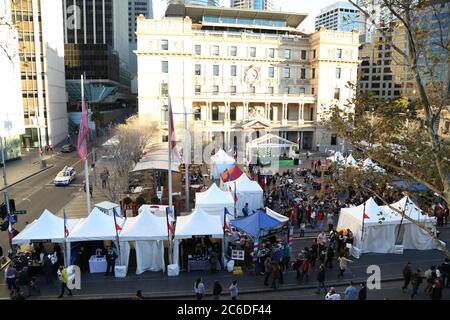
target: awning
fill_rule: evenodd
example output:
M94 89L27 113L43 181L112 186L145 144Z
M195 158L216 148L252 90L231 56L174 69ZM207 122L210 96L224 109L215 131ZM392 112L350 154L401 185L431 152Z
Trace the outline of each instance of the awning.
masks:
M163 170L167 171L169 168L169 164L168 145L162 143L151 147L147 153L143 157L140 162L136 164L135 168L131 171L134 172L149 170ZM175 172L180 172L179 168L180 164L179 162L172 161L171 169Z

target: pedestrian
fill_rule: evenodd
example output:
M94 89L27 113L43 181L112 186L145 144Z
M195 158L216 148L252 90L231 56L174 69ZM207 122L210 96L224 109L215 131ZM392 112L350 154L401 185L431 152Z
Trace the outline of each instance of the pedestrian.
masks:
M319 230L323 230L325 219L325 212L324 214L323 209L320 209L317 214L317 222L318 228Z
M213 288L213 300L220 300L220 296L223 290L221 285L219 281L216 280L214 283Z
M203 283L201 278L197 278L196 283L195 281L194 289L196 296L197 300L202 300L205 292L205 287Z
M449 288L450 278L450 260L449 258L445 258L445 260L443 264L441 265L442 275L442 286L446 288Z
M421 275L421 270L419 269L417 269L415 273L412 275L411 280L412 289L412 293L410 297L411 300L418 294L418 290L421 283L422 283L423 279Z
M244 217L247 217L249 214L249 205L247 202L242 210Z
M333 268L332 262L334 257L334 248L331 243L329 244L327 251L327 256L325 266L328 268Z
M281 268L280 267L278 262L272 262L272 274L271 272L272 277L272 281L271 288L276 289L277 287L277 279L281 278L280 277Z
M115 274L115 261L118 256L113 248L109 246L107 250L106 258L107 264L107 269L105 275L105 276L109 276L111 274L113 277Z
M325 299L326 300L341 300L341 298L340 294L336 293L336 291L334 287L331 287L329 292L326 294Z
M339 270L338 279L339 279L343 278L345 270L346 270L348 263L352 263L353 261L347 258L343 255L341 255L338 259L339 266Z
M367 300L367 287L365 282L362 282L360 285L360 289L358 293L358 300Z
M324 265L322 263L319 267L319 269L317 277L318 284L316 293L319 294L320 294L323 288L324 292L325 294L326 292L325 280L326 276L326 269Z
M272 264L271 257L269 256L265 259L264 264L265 270L265 274L264 285L267 286L268 286L268 282L270 275L271 277L272 271Z
M302 276L301 277L302 272L302 268L304 260L303 254L299 253L297 259L293 265L293 269L296 270L296 279L299 280Z
M317 259L318 257L319 251L319 247L317 243L317 239L314 239L314 241L312 245L311 244L311 248L309 251L309 255L310 259L309 260L311 264L311 267L314 267Z
M50 255L45 255L43 261L43 270L45 274L46 279L46 283L49 284L52 282L52 270L53 266L50 257Z
M68 279L68 272L66 268L63 268L65 267L61 265L58 270L58 277L61 283L61 292L58 298L62 298L64 296L65 290L66 288L68 291L69 296L72 296L72 291L67 287Z
M16 280L18 273L17 269L16 269L14 264L11 263L7 268L5 272L5 276L8 288L11 294L13 289L17 289L16 282Z
M357 298L358 293L356 287L355 287L353 282L351 281L348 287L346 288L345 293L345 300L356 300Z
M411 263L409 261L404 268L403 271L404 284L402 288L402 292L404 292L407 287L409 286L413 272L411 267Z
M285 243L283 249L283 265L285 270L288 270L290 265L291 257L291 248L288 243Z
M133 300L144 300L144 295L143 297L142 292L141 290L137 290L136 294Z
M327 217L328 231L331 232L333 230L334 226L334 216L333 212L329 212L327 215Z
M327 242L327 238L326 234L324 230L322 230L317 237L317 242L319 246L319 252L324 250L326 246Z
M431 288L431 292L430 294L431 300L438 301L436 300L441 300L442 296L442 286L441 282L439 278L436 278Z
M430 269L427 270L424 275L427 281L427 285L424 292L431 293L431 289L434 283L434 281L437 277L436 270L435 266L431 266Z
M305 235L306 223L304 222L303 221L300 225L300 237L304 237Z
M237 300L238 295L238 291L237 280L233 280L233 281L229 288L231 296L231 300Z

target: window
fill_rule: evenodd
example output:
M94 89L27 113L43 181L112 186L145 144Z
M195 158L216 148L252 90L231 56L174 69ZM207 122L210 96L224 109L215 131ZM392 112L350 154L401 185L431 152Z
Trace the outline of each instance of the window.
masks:
M303 87L301 87L299 91L300 94L305 94L306 92L305 88Z
M249 87L249 91L251 94L255 94L256 90L255 86L251 85Z
M331 137L331 145L336 146L337 144L337 136L336 134L332 134Z
M306 50L301 50L301 58L302 60L306 60Z
M168 84L166 83L162 83L161 86L161 96L163 97L167 97L168 95Z
M340 88L335 88L334 91L334 99L336 100L340 100Z
M284 78L290 78L290 69L289 67L285 67L283 71L283 74Z
M269 78L274 78L274 67L270 67L269 66L268 73Z
M306 79L306 69L302 68L301 71L301 79Z
M342 68L338 67L336 69L336 78L339 79L341 78L341 69Z
M212 106L212 121L219 121L219 108L218 106L214 106L213 108Z
M316 71L314 67L312 70L312 79L315 79L316 74L315 70Z
M313 53L313 57L315 60L316 56L316 51L314 48Z
M256 47L250 47L249 53L250 57L256 57Z
M219 65L213 65L213 76L219 76Z
M230 91L232 95L236 95L237 87L235 86L231 86L230 89Z
M161 63L162 73L168 73L168 67L169 69L168 62L169 61L162 61Z
M201 45L195 45L195 54L197 55L201 55Z
M230 68L230 75L234 77L237 76L237 66L235 65L231 65Z
M201 93L201 85L195 85L195 95L200 95Z
M230 49L230 56L237 56L237 47L235 46L231 46Z
M274 94L274 87L270 86L269 88L268 86L268 94L272 94L270 95Z
M342 57L342 49L337 49L336 52L336 57L337 59L341 59Z
M201 108L199 107L195 107L194 110L194 120L196 121L200 121L201 119Z
M289 49L285 49L284 52L284 58L287 59L291 59L291 50Z
M273 48L269 48L268 50L268 54L269 58L275 58L275 49Z
M195 74L196 76L200 76L201 74L201 65L199 64L195 64Z
M236 121L237 117L236 116L236 107L234 106L230 106L230 120L232 121Z
M219 86L215 85L211 88L213 88L213 94L216 95L219 93Z
M219 56L220 51L219 46L215 45L212 47L212 55Z
M168 113L168 107L167 105L163 105L161 109L161 118L163 123L167 123L168 121L169 116Z
M311 94L314 95L315 93L315 89L313 86L311 89Z
M161 43L161 50L167 50L169 49L169 45L168 40L162 40Z

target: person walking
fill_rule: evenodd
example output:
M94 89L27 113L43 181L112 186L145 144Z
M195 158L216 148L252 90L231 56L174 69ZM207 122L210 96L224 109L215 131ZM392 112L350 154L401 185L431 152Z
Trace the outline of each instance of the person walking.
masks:
M325 299L326 300L341 300L341 298L340 294L336 293L336 289L333 287L331 287L329 292L326 294Z
M367 300L367 287L365 282L362 282L360 285L360 289L358 293L358 300Z
M231 300L232 300L236 301L238 296L238 292L239 292L237 284L237 280L233 280L233 281L229 288L231 296Z
M68 272L66 268L63 267L65 266L60 266L58 270L58 277L61 283L61 292L58 298L62 298L64 296L65 290L66 288L68 291L69 296L72 296L72 291L67 287L68 279Z
M412 293L410 297L411 301L418 293L419 287L423 280L423 278L421 274L421 270L419 269L417 269L415 273L412 275L411 280L412 289Z
M436 270L435 266L431 266L430 269L427 270L424 275L427 281L427 285L424 292L431 293L431 289L434 283L434 281L437 277Z
M353 282L351 281L349 285L346 289L344 295L345 293L345 300L356 300L358 295L358 293L356 287L355 287Z
M442 286L446 288L449 288L450 280L450 260L449 258L445 258L444 264L443 262L441 266L442 274Z
M220 282L216 280L214 283L213 288L213 300L220 300L220 296L223 290L221 285Z
M327 255L326 260L325 267L329 268L333 268L332 262L334 257L334 248L331 242L327 249Z
M249 214L249 205L247 202L242 210L244 217L247 217Z
M49 284L52 282L52 272L53 266L49 255L45 255L43 259L43 270L45 274L46 279L46 283Z
M442 286L441 282L439 278L436 278L431 288L431 291L430 296L433 301L441 300L442 296Z
M353 261L347 258L343 255L341 255L338 259L339 266L339 270L338 279L340 279L344 277L344 273L347 268L348 264L348 263L352 263Z
M5 276L8 288L11 294L13 290L13 289L17 289L16 282L16 280L18 273L17 269L16 269L14 264L11 263L7 268L5 272Z
M105 275L105 276L109 276L111 274L113 277L115 274L115 261L118 256L112 247L108 247L107 254L106 253L107 269Z
M272 262L272 274L271 272L272 277L272 281L271 288L276 289L277 287L277 281L280 277L281 270L280 266L278 262Z
M329 212L327 215L327 217L328 231L331 232L333 230L334 226L334 216L333 212Z
M270 275L271 277L272 271L272 264L271 257L269 256L265 259L264 264L265 270L265 274L264 285L267 286L268 286L268 282Z
M322 290L322 288L325 294L326 292L325 280L326 276L326 269L324 265L322 263L319 267L319 269L317 277L318 284L316 293L319 294L320 294Z
M201 278L197 278L197 279L194 285L194 289L197 300L202 300L204 296L205 291L205 287L203 283Z
M409 261L404 268L403 270L403 274L404 282L402 289L402 291L403 293L408 286L409 286L413 272L411 267L411 263Z

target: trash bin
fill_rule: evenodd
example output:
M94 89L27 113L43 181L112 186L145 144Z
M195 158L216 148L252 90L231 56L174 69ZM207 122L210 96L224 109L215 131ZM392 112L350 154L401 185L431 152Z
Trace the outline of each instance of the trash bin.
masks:
M41 160L41 169L45 169L46 167L46 160Z

